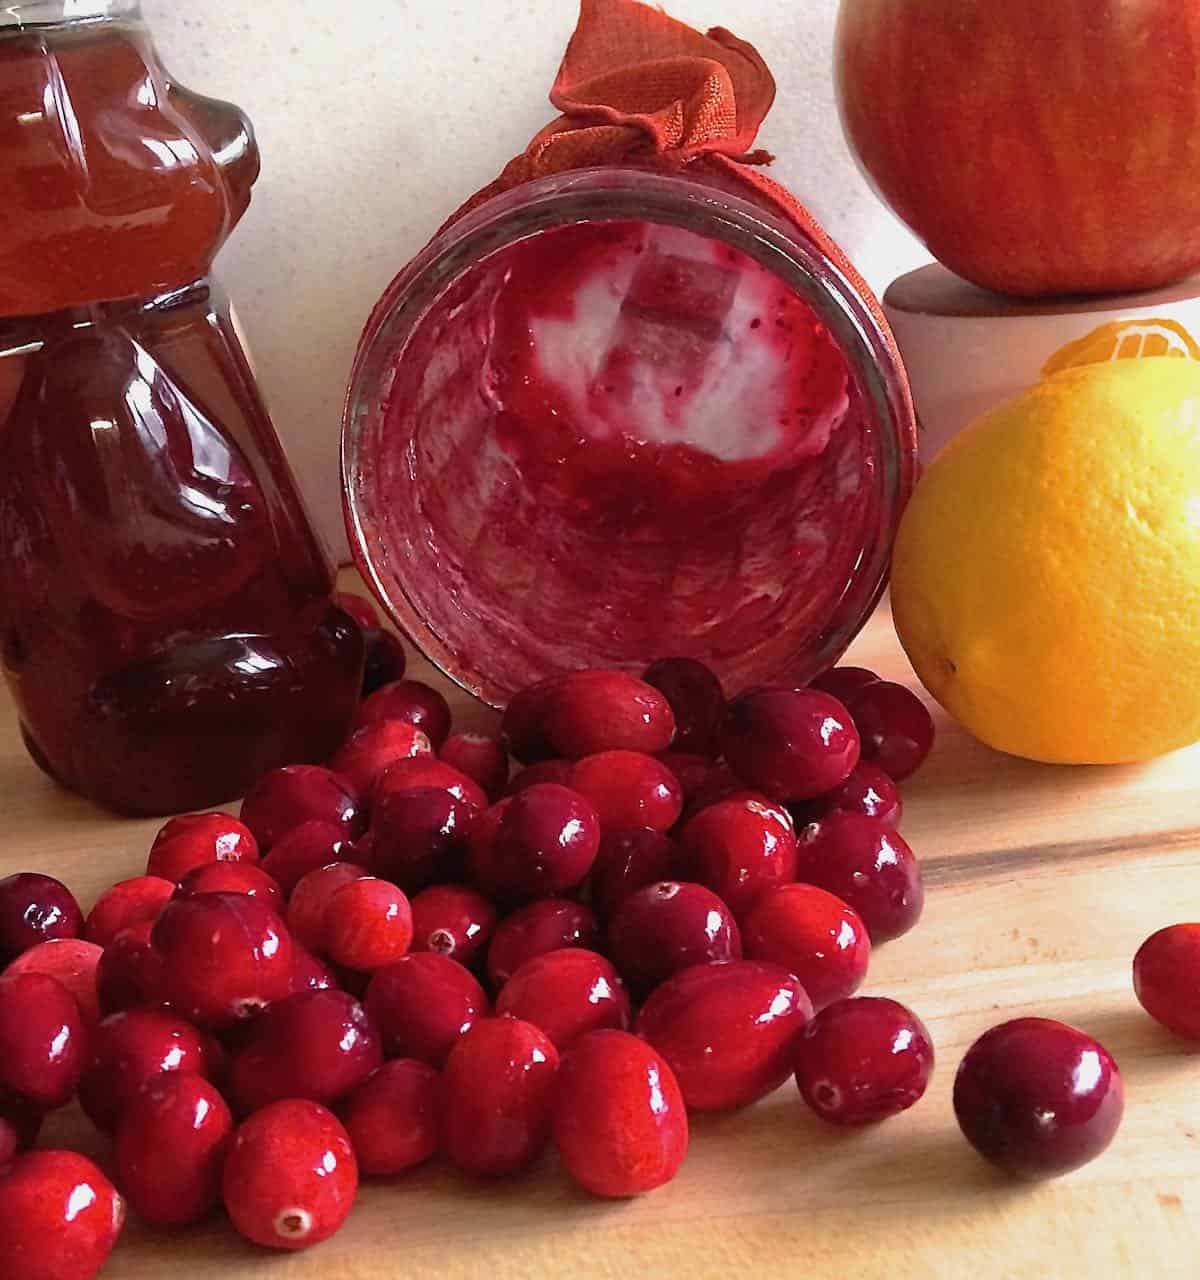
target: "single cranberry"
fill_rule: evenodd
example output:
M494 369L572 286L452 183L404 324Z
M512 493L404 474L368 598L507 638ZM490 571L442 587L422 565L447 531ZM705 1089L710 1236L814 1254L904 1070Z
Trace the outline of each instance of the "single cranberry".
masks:
M533 902L506 917L497 927L487 954L487 973L494 990L498 990L528 961L553 951L574 948L597 951L601 942L600 928L594 914L587 906L570 899L550 898Z
M421 756L398 761L387 769L376 785L373 800L376 813L380 812L395 795L417 790L434 789L442 790L478 810L484 810L488 804L487 795L481 787L464 773L433 757ZM377 841L381 837L379 828L376 834Z
M581 1035L600 1029L627 1029L631 1020L630 997L618 971L610 961L595 952L572 948L549 952L526 961L503 986L496 1000L496 1012L529 1022L542 1029L560 1052Z
M803 1033L797 1053L796 1081L803 1098L818 1115L832 1124L850 1127L876 1123L909 1109L924 1095L935 1065L932 1040L922 1021L906 1007L888 998L858 998L838 1000L819 1012Z
M978 1039L965 1055L956 1075L953 1097L955 1113L964 1135L983 1157L1012 1175L1028 1178L1058 1177L1087 1163L1107 1149L1119 1126L1123 1111L1123 1086L1117 1064L1105 1048L1090 1036L1060 1022L1038 1018L1023 1018L997 1026Z
M916 772L931 752L935 736L934 722L923 702L908 688L892 682L878 681L851 695L847 704L862 739L862 759L877 765L895 781L902 781Z
M522 764L533 765L549 760L557 754L546 735L545 724L550 697L561 682L562 677L553 677L530 686L514 695L503 714L501 725L501 739L512 756Z
M853 907L865 923L875 946L903 935L916 925L923 909L924 893L918 862L904 839L882 820L837 811L800 832L796 879L825 889Z
M868 669L854 666L845 666L830 669L811 681L811 688L827 693L845 704L849 698L868 686L879 682L880 678L876 673Z
M553 783L564 786L570 786L575 763L566 760L550 759L525 767L512 777L505 791L506 796L512 796L532 786L544 783Z
M681 831L681 870L685 876L714 890L738 917L749 909L758 896L767 889L796 880L797 840L792 821L786 810L760 796L732 796L698 812Z
M248 1029L244 1043L234 1055L231 1066L229 1096L243 1112L252 1112L286 1098L306 1099L328 1105L350 1092L382 1064L383 1058L380 1036L362 1005L345 992L334 990L315 990L291 995L273 1004Z
M18 1155L31 1148L37 1140L42 1126L43 1116L41 1109L13 1096L0 1096L0 1171L9 1165Z
M43 974L59 981L74 997L87 1027L92 1027L99 1021L101 1014L98 987L98 970L105 951L99 945L79 939L59 939L39 944L22 954L4 971L6 975L29 973Z
M669 1182L676 1175L687 1153L690 1138L687 1112L679 1086L669 1066L647 1043L635 1036L618 1030L599 1030L578 1038L562 1058L552 1108L552 1134L562 1162L570 1175L592 1194L609 1198L623 1198L643 1194Z
M742 944L739 928L726 904L713 892L698 884L664 881L646 887L626 898L610 921L607 946L613 962L635 994L645 995L677 972L696 965L718 963L742 959Z
M457 885L434 885L417 895L412 902L413 928L412 950L439 952L468 967L472 966L492 939L498 919L496 909L486 898L469 888Z
M305 1100L289 1099L272 1104L251 1116L237 1129L224 1166L222 1191L225 1208L237 1232L255 1244L279 1250L301 1250L323 1242L341 1229L353 1206L358 1189L358 1168L349 1138L340 1121L322 1105Z
M339 985L336 977L330 967L300 944L293 939L293 971L291 989L291 994L311 990L323 990L336 989Z
M223 1165L233 1138L234 1122L228 1106L213 1084L198 1076L172 1071L146 1082L126 1108L115 1137L114 1158L117 1182L135 1212L146 1222L156 1227L180 1227L201 1221L220 1204Z
M680 825L684 825L699 812L726 799L738 797L764 798L756 793L748 790L744 784L725 763L714 764L710 762L708 772L702 783L692 786L690 792L685 792L685 803Z
M276 881L285 897L290 897L298 883L310 872L339 861L354 861L360 856L359 849L360 841L351 841L343 824L317 820L312 820L301 824L290 831L274 845L261 864L262 870Z
M364 676L362 688L362 696L366 699L386 686L402 680L406 673L407 657L403 644L397 635L381 627L374 627L364 630L365 652Z
M339 887L330 895L323 915L321 952L338 965L363 973L369 973L406 955L413 940L413 913L407 896L396 886L382 879L368 877L353 880Z
M545 708L545 730L557 754L575 760L610 750L627 750L652 754L669 748L675 735L675 718L669 703L662 693L643 681L619 671L589 670L574 673L563 678L549 693Z
M1200 924L1178 924L1157 931L1141 945L1133 961L1133 983L1136 996L1148 1014L1166 1028L1186 1040L1200 1040Z
M155 923L150 941L162 960L163 989L169 1003L191 1021L207 1029L219 1030L256 1015L268 1004L290 993L293 967L292 938L280 917L261 900L237 894L218 893L173 899Z
M466 732L453 735L446 740L439 753L440 759L475 780L493 802L503 795L509 779L510 762L507 750L496 737Z
M180 883L178 890L180 895L193 895L211 893L224 893L241 894L259 899L278 912L284 909L284 896L278 883L258 865L233 863L216 863L200 867L188 873Z
M654 757L631 751L607 751L586 758L575 764L570 786L590 801L597 813L603 830L611 830L644 827L662 831L668 831L679 818L683 805L682 789L675 775Z
M108 1132L114 1130L129 1103L147 1081L165 1072L185 1072L214 1080L224 1069L224 1056L217 1042L168 1009L146 1007L119 1012L102 1020L92 1038L90 1057L79 1087L80 1101L86 1114L99 1129Z
M254 834L262 850L267 853L288 833L307 821L323 821L342 827L351 840L365 831L365 815L360 797L348 781L327 768L309 765L295 765L275 769L263 775L255 784L242 802L241 819Z
M364 630L377 627L381 624L378 612L374 605L362 595L346 592L339 592L334 595L334 602L343 612L348 614Z
M442 747L450 733L452 718L451 710L444 696L431 686L415 680L398 680L377 690L360 704L354 721L356 729L378 721L395 720L405 721L424 732L438 751Z
M0 1170L0 1264L4 1275L12 1280L93 1280L107 1261L125 1224L125 1203L113 1185L93 1162L73 1151L39 1150L21 1156L6 1170Z
M83 931L83 916L77 903L65 885L51 877L34 873L19 873L0 880L0 967L4 966L32 947L50 940L79 938Z
M456 879L465 873L468 836L480 809L474 804L438 788L421 788L388 795L376 804L372 832L374 838L371 866L375 873L397 884L408 893L415 894L440 880Z
M836 811L855 813L880 820L895 829L899 828L903 810L903 803L898 786L890 777L875 765L861 761L844 784L826 795L812 802L815 812L810 820L814 820Z
M554 1045L538 1027L509 1016L479 1021L458 1041L447 1060L442 1080L443 1143L449 1159L460 1170L476 1177L501 1177L512 1174L532 1163L544 1148L549 1136L550 1113L560 1056Z
M794 1056L799 1038L812 1015L812 1007L799 981L781 967L748 961L735 961L724 964L698 966L679 972L650 996L638 1019L636 1031L660 1052L675 1074L689 1110L732 1110L753 1103L777 1089L794 1069Z
M591 901L602 917L610 917L630 895L649 885L674 878L681 859L679 847L670 836L646 828L607 831L602 838L590 880Z
M23 973L0 976L0 1092L13 1095L46 1111L62 1108L74 1097L87 1060L87 1030L75 999L61 983L45 974Z
M390 766L400 760L432 755L433 749L429 738L423 731L403 720L383 720L370 723L355 731L330 761L330 767L353 786L360 796L370 797L378 781Z
M551 896L571 890L584 881L596 857L600 839L600 823L594 808L583 796L569 788L551 784L539 784L501 802L475 823L470 839L469 864L473 880L493 899L519 901Z
M87 940L103 948L111 944L117 935L133 925L146 921L153 922L175 892L176 883L160 877L142 876L117 883L100 896L87 917L84 931Z
M691 752L714 758L719 752L719 736L726 709L726 701L720 680L710 668L700 661L689 658L666 658L653 663L644 674L643 681L662 692L670 705L676 722L675 749L681 752Z
M305 875L296 886L289 901L287 915L287 926L295 942L318 955L322 954L325 940L325 913L333 894L340 888L357 880L367 878L368 872L363 868L352 863L338 862L320 868Z
M438 1150L440 1122L440 1080L437 1072L426 1063L411 1059L401 1059L386 1063L342 1100L336 1111L349 1134L362 1175L388 1177L398 1175L430 1159Z
M147 867L147 875L178 883L190 871L197 867L220 861L258 863L260 853L259 844L250 830L241 821L223 813L203 813L173 818L162 827L151 846Z
M742 935L747 958L771 963L787 969L800 980L816 1011L854 994L866 978L872 947L865 923L855 910L833 894L810 884L779 885L761 895L744 918Z
M151 941L156 922L144 921L125 930L101 953L96 973L96 986L100 1012L107 1015L144 1005L166 1002L166 993L162 959Z
M477 979L461 964L435 952L413 953L373 974L366 992L366 1008L382 1037L386 1058L413 1058L440 1068L459 1039L478 1021L491 1015L491 1005Z

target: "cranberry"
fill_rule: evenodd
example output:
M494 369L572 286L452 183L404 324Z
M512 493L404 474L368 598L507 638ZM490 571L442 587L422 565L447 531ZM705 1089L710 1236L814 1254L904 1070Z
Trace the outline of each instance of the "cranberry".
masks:
M440 1120L440 1080L437 1072L425 1063L410 1059L400 1059L383 1065L346 1097L338 1107L338 1113L351 1140L362 1175L388 1177L398 1175L430 1159L438 1149Z
M585 880L599 848L600 824L593 806L583 797L571 789L553 784L539 784L501 802L475 824L470 840L469 863L473 879L491 897L520 901L555 895L572 889Z
M575 764L570 785L592 803L604 830L646 827L662 831L669 830L679 818L683 804L682 788L674 774L654 757L630 751L607 751L586 758Z
M501 725L501 739L513 757L523 764L532 765L549 760L556 754L546 735L545 728L546 716L551 695L561 682L561 677L553 677L528 687L514 695L503 715Z
M935 734L934 722L923 702L910 690L897 683L878 681L850 696L848 706L862 739L862 759L877 765L895 781L902 781L912 775L924 762L932 750Z
M812 1015L811 1003L796 977L779 967L745 960L723 964L699 966L679 972L651 995L637 1021L637 1032L660 1052L676 1076L689 1110L731 1110L751 1104L778 1088L794 1068L794 1054L800 1036Z
M726 702L720 680L712 670L702 662L689 658L666 658L653 663L643 675L645 682L660 691L670 704L676 722L675 747L680 752L692 752L714 758L719 753L719 733L726 709Z
M827 693L846 705L849 698L868 686L879 682L880 678L876 673L868 669L852 666L831 668L811 681L811 688Z
M457 1042L478 1020L491 1014L490 1002L476 978L459 963L435 952L415 952L373 974L366 992L366 1007L382 1037L385 1055L389 1058L414 1058L440 1068Z
M831 893L810 884L787 884L768 890L755 903L743 920L743 939L747 958L772 963L785 968L798 978L817 1011L854 993L865 980L872 948L865 924L856 911Z
M60 882L50 877L34 873L20 873L0 880L0 967L5 966L18 956L36 945L50 940L78 938L83 931L83 917L78 905L68 889Z
M162 1003L166 998L162 959L151 943L155 922L145 921L125 930L101 953L96 973L96 985L100 1011L107 1015L146 1004Z
M644 828L608 831L602 838L590 879L591 899L600 915L610 917L631 894L649 885L673 878L679 866L681 852L673 839L663 833Z
M43 1121L42 1110L14 1097L0 1097L0 1171L9 1165L17 1155L31 1148L37 1140Z
M675 719L669 703L662 693L645 682L619 671L592 670L576 672L563 678L548 694L545 709L545 725L547 736L559 755L576 760L608 750L627 750L652 754L670 747L675 733Z
M993 1028L977 1040L964 1057L956 1075L953 1097L955 1113L964 1135L982 1156L1012 1175L1028 1178L1052 1177L1072 1171L1100 1155L1114 1138L1123 1114L1123 1087L1117 1064L1102 1044L1072 1027L1045 1018L1022 1018Z
M673 749L656 754L656 759L670 770L680 785L685 804L696 794L706 786L716 766L710 757Z
M796 879L826 889L853 907L864 921L875 946L900 936L915 927L923 910L924 894L919 865L906 841L881 820L837 811L804 829L800 835Z
M267 1005L289 994L293 967L292 940L280 917L260 900L240 895L222 893L176 898L168 905L154 926L150 942L162 959L162 977L167 1000L188 1019L205 1028L220 1030L254 1015Z
M380 811L397 794L433 788L448 792L457 799L479 810L485 809L489 803L486 793L474 780L451 766L433 757L420 756L397 762L387 769L376 785L373 799L376 811Z
M351 863L337 862L311 872L304 876L294 889L289 902L287 914L287 926L295 942L318 955L322 952L325 940L325 913L333 894L342 887L368 876L366 869Z
M496 910L488 900L473 890L459 885L435 885L418 894L412 902L413 924L413 951L437 951L466 966L471 966L492 938L498 918Z
M362 1005L344 992L333 989L300 992L274 1003L248 1029L244 1044L234 1055L231 1066L229 1096L243 1112L252 1112L286 1098L300 1098L329 1105L362 1083L384 1061L380 1037Z
M647 886L625 899L613 917L608 930L609 955L634 992L644 995L681 970L692 966L742 959L742 944L738 926L724 901L702 885L667 881Z
M817 807L816 818L838 811L854 813L877 819L896 829L899 828L903 810L902 798L895 782L877 766L861 761L844 784L812 803Z
M393 633L381 627L374 627L364 630L365 652L364 675L362 689L363 698L368 698L386 686L403 679L407 666L407 656L401 640Z
M343 828L348 838L355 839L365 828L365 818L360 798L349 782L327 768L309 765L295 765L275 769L263 775L253 786L242 802L241 819L254 834L262 850L267 853L289 832L309 821L327 822Z
M361 703L355 718L355 728L385 720L398 720L407 722L426 734L436 749L440 750L450 733L452 718L451 710L444 696L431 686L412 680L398 680L377 690Z
M151 846L147 868L148 875L178 883L187 873L197 867L220 861L258 863L260 852L258 842L248 827L238 820L224 813L203 813L173 818L162 827Z
M339 984L331 969L293 938L293 971L291 989L291 994L309 990L327 990L337 988Z
M353 1206L358 1188L358 1169L349 1137L339 1120L321 1105L305 1100L290 1099L276 1103L254 1114L238 1128L223 1171L223 1200L236 1231L255 1244L280 1250L300 1250L321 1243L341 1229Z
M353 861L360 856L359 842L351 841L343 824L312 820L301 824L290 831L274 845L261 864L262 870L276 881L285 897L290 897L298 883L310 872L339 861Z
M87 1060L87 1031L77 1003L66 988L55 979L44 974L25 973L0 977L0 1090L48 1111L66 1106L74 1096Z
M691 785L690 790L685 790L685 804L681 822L685 824L700 811L724 800L737 796L757 798L765 798L748 790L725 763L711 764L702 783Z
M173 895L176 887L174 882L160 877L142 876L117 883L101 895L88 915L85 926L86 939L102 948L111 944L118 934L136 924L146 921L153 922Z
M22 954L5 970L5 974L36 973L52 977L61 983L74 996L87 1027L93 1027L100 1019L100 1001L98 991L98 969L105 951L94 943L76 939L59 939L39 944Z
M550 759L524 768L512 777L504 793L509 796L515 795L531 786L543 783L553 783L564 786L570 786L575 763L566 760Z
M125 1203L112 1184L92 1161L72 1151L40 1150L21 1156L5 1171L0 1171L0 1260L4 1275L12 1280L93 1280L110 1256L125 1223Z
M1142 944L1133 961L1133 982L1136 995L1146 1012L1167 1029L1186 1040L1200 1040L1200 924L1179 924L1159 930Z
M380 618L374 605L361 595L345 592L339 592L334 595L334 602L343 612L348 614L364 631L380 626Z
M180 895L193 895L211 893L225 893L240 894L257 898L279 912L284 908L284 897L279 884L259 866L250 864L216 863L194 869L180 883L178 891Z
M492 801L499 799L504 793L509 777L510 763L507 751L502 743L494 737L470 733L458 733L448 738L438 754L444 762L466 774L482 787Z
M407 896L396 886L384 880L368 877L351 881L336 889L329 898L323 917L321 950L336 964L362 973L369 973L407 954L413 939L413 913Z
M546 953L527 961L512 975L497 997L496 1012L529 1022L543 1030L560 1052L581 1035L599 1029L627 1029L631 1019L630 998L618 971L606 958L591 951L571 948Z
M918 1016L894 1000L875 998L837 1000L818 1013L803 1034L797 1054L796 1082L804 1099L823 1119L840 1126L858 1126L876 1123L911 1108L924 1095L934 1067L934 1049L928 1032Z
M125 1111L116 1135L114 1153L117 1182L135 1212L146 1222L157 1227L178 1227L199 1222L220 1204L222 1168L233 1137L234 1123L228 1106L212 1084L198 1076L175 1072L160 1075L144 1085Z
M549 898L530 903L504 919L496 929L487 956L487 974L494 989L500 989L520 967L535 957L559 950L573 948L597 951L601 942L599 926L592 911L584 905L569 899Z
M480 810L474 803L437 788L420 788L388 795L377 803L373 819L374 844L371 866L376 873L392 881L412 895L441 880L457 878L465 872L467 843L471 828Z
M447 1156L457 1168L476 1177L503 1177L529 1165L542 1152L549 1135L550 1112L559 1060L555 1046L539 1028L513 1017L480 1020L460 1039L447 1059L442 1081L443 1140Z
M738 916L750 908L757 896L767 889L796 879L797 841L792 821L785 810L759 796L733 796L704 808L689 821L681 833L682 867L687 876L714 890Z
M153 1077L166 1072L184 1072L212 1079L223 1069L223 1054L216 1042L183 1019L163 1008L137 1008L113 1014L102 1021L93 1036L89 1061L80 1083L79 1094L84 1111L100 1130L112 1131L139 1089Z
M429 738L422 730L403 720L381 720L366 725L355 731L330 761L331 768L350 783L360 796L370 796L376 784L389 767L400 760L432 755L433 749Z

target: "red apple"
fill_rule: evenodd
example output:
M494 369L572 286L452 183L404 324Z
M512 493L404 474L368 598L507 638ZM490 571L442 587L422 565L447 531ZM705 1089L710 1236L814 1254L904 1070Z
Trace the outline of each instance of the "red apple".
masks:
M836 79L843 124L851 145L880 195L947 267L982 287L1019 296L1117 292L1152 288L1181 279L1200 267L1200 0L842 0L836 40Z

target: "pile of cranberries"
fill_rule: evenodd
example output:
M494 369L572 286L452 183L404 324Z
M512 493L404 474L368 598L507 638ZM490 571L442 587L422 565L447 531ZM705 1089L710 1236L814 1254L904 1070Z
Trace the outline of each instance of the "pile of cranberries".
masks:
M449 706L432 687L403 678L403 650L384 631L353 734L327 766L292 766L264 775L245 798L238 818L216 812L171 819L155 837L144 875L113 885L85 917L60 882L30 873L0 884L0 1275L36 1280L89 1280L102 1266L120 1233L126 1206L155 1227L183 1227L222 1207L243 1237L270 1249L299 1250L329 1238L350 1214L360 1176L395 1176L441 1153L464 1174L497 1179L526 1167L552 1141L568 1173L597 1196L630 1197L669 1181L687 1154L689 1112L747 1107L794 1076L803 1100L824 1120L843 1127L875 1123L911 1107L924 1095L935 1061L930 1036L916 1014L888 998L857 998L873 948L913 928L923 905L919 865L900 834L900 783L920 765L933 744L933 721L913 694L862 669L837 668L807 687L761 686L728 702L713 672L690 658L658 661L642 677L590 670L536 684L512 699L498 738L453 733ZM1104 1048L1063 1024L1026 1019L989 1031L963 1060L953 1098L964 1133L987 1158L1021 1175L1046 1175L1077 1166L1107 1145L1121 1117L1121 1077ZM1156 937L1139 954L1139 994L1155 1017L1200 1035L1200 1004L1178 978L1181 963L1200 969L1199 925L1183 939ZM111 1177L74 1152L31 1150L44 1114L75 1100L112 1143Z

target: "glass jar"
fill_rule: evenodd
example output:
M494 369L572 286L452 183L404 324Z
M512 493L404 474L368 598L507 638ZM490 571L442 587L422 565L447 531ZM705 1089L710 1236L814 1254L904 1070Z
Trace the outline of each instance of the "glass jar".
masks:
M732 690L774 679L807 680L836 660L869 617L884 589L895 528L915 478L915 428L904 400L902 373L867 305L842 274L779 212L729 179L606 167L545 178L493 197L443 230L390 286L367 325L354 369L343 430L343 477L348 530L360 568L399 626L436 665L469 691L498 706L520 687L551 674L588 665L636 670L658 657L688 654L711 663Z

